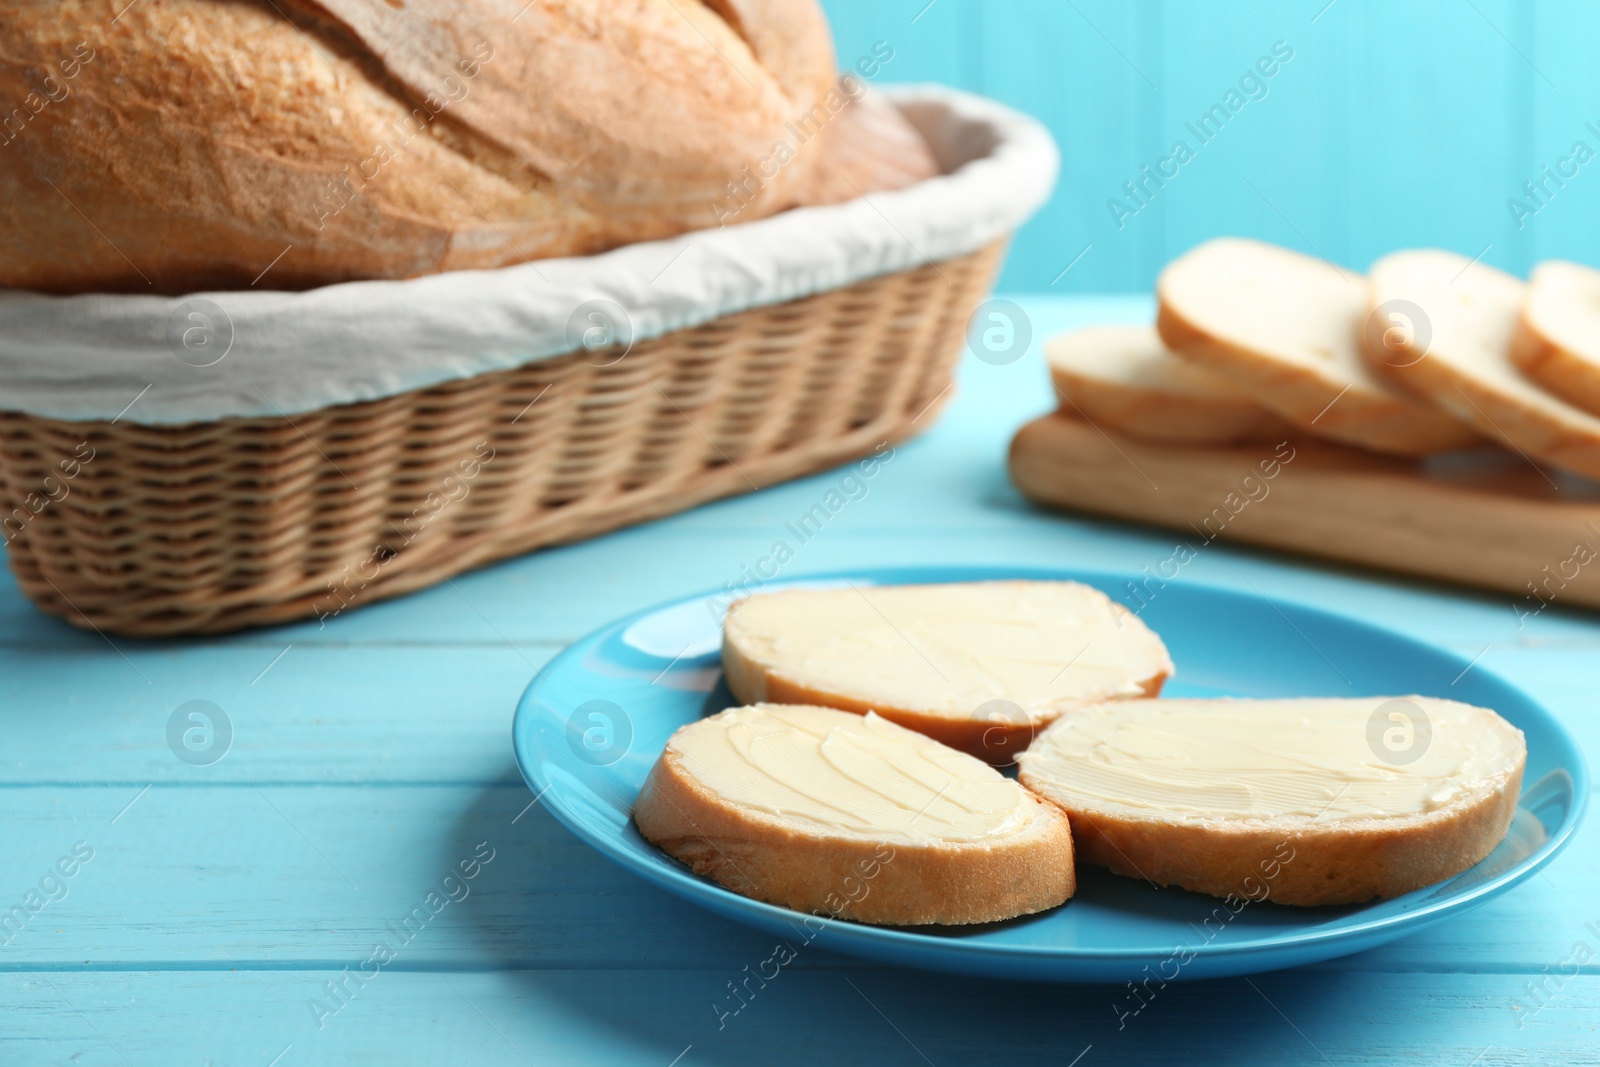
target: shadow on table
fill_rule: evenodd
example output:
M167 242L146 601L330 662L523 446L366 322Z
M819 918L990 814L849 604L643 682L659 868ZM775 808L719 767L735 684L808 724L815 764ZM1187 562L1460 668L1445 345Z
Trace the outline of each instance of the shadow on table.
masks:
M1353 1031L1365 1041L1387 1041L1372 1030L1373 976L1322 966L1241 979L1117 986L1051 985L933 974L860 961L802 944L790 963L773 966L774 938L696 909L613 865L558 824L521 788L484 789L465 813L441 863L453 868L462 849L488 839L497 852L443 935L460 939L462 954L499 969L530 1003L529 1018L576 1018L584 1030L624 1039L631 1050L648 1049L636 1062L666 1066L692 1046L681 1064L966 1063L1002 1056L1007 1063L1045 1061L1064 1067L1091 1045L1084 1067L1110 1054L1116 1062L1325 1062L1319 1046L1336 1045L1348 1055ZM516 1042L525 1054L549 1050L531 1030Z

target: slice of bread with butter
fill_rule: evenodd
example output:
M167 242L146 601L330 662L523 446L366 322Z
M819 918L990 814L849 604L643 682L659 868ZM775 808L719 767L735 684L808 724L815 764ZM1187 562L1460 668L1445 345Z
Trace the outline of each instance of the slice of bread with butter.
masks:
M646 840L735 892L804 912L887 925L979 923L1034 913L1062 904L1076 891L1071 836L1066 816L983 762L879 717L817 707L763 704L729 709L678 729L650 773L635 805L634 820Z
M1255 700L1177 699L1112 702L1076 710L1045 731L1020 758L1020 781L1069 813L1078 857L1124 875L1220 896L1302 905L1330 905L1393 897L1450 878L1485 858L1506 835L1515 811L1526 757L1523 734L1491 710L1442 699L1415 696Z
M1106 700L1156 695L1174 668L1163 643L1137 616L1096 589L1076 582L1016 580L928 585L879 586L847 584L793 588L740 600L729 609L724 624L723 663L728 687L739 701L812 704L877 714L997 765L1009 765L1040 729L1069 709Z
M1309 906L1348 904L1397 896L1452 878L1486 858L1508 835L1528 755L1522 733L1492 710L1433 697L1152 699L1173 667L1159 638L1119 604L1079 582L1019 580L889 587L825 580L739 601L724 623L724 676L733 695L748 702L677 729L644 784L633 817L645 839L734 892L806 912L888 925L981 923L1032 914L1061 904L1075 894L1077 859L1150 882L1228 898ZM1014 781L985 762L1019 764ZM981 711L998 703L1012 710L991 720Z

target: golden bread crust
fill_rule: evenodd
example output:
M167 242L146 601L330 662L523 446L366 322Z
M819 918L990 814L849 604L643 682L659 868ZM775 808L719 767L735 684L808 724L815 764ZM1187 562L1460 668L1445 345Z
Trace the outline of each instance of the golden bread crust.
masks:
M744 175L789 135L786 123L837 88L826 20L814 0L727 0L714 6L737 18L737 28L704 4L668 0L538 0L512 20L494 0L280 0L176 0L128 5L111 0L61 0L24 6L0 22L0 101L15 105L0 136L0 286L59 292L175 292L246 287L298 289L356 279L402 278L447 270L492 268L543 257L584 254L718 224L732 182L740 181L738 221L750 221L810 200L828 139L800 146L794 160L753 182Z

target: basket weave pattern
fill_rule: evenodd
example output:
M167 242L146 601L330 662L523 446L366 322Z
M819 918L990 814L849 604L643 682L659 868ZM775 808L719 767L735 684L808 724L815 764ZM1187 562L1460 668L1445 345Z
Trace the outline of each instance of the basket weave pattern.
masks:
M605 352L574 354L384 398L291 416L238 418L177 426L65 421L0 411L0 527L19 586L40 608L85 627L137 636L216 632L341 612L434 583L495 559L594 534L832 466L926 427L945 394L970 313L990 287L1003 247L997 243L970 255L777 305L745 311L638 343L614 362Z

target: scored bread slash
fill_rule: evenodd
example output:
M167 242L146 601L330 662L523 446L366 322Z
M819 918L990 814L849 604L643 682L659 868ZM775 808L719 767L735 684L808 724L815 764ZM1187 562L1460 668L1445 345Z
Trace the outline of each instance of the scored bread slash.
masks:
M1548 261L1533 268L1512 345L1512 359L1529 378L1564 400L1593 414L1600 414L1600 270L1567 261Z
M1477 426L1486 437L1531 457L1580 474L1600 478L1600 419L1546 391L1520 371L1511 357L1513 338L1524 303L1526 286L1516 278L1459 254L1436 250L1408 250L1383 257L1372 267L1370 300L1375 309L1402 307L1418 321L1382 351L1369 352L1373 362L1411 389Z
M1282 437L1292 427L1252 397L1231 386L1228 381L1180 358L1166 347L1152 325L1110 325L1089 327L1049 339L1044 351L1062 407L1095 423L1150 440L1186 443L1224 443Z
M1393 698L1177 699L1118 702L1076 711L1049 728L1020 759L1022 783L1069 813L1078 858L1128 876L1214 895L1300 905L1328 905L1394 897L1454 876L1485 858L1506 836L1515 811L1527 753L1522 733L1491 710L1441 699L1414 696Z
M724 622L723 667L729 689L739 701L822 705L858 713L872 712L997 765L1010 765L1038 730L1071 708L1106 700L1156 695L1174 668L1163 643L1136 615L1094 588L1076 582L1017 580L926 585L795 588L755 595L730 606Z
M634 820L645 839L734 892L808 913L885 925L958 924L998 921L1055 907L1070 898L1076 889L1071 833L1066 816L983 762L881 718L818 707L764 704L729 709L676 730L646 781L634 808Z
M1400 391L1382 378L1365 360L1361 338L1368 316L1367 285L1361 275L1277 246L1243 239L1225 238L1206 242L1170 263L1158 278L1158 330L1163 341L1182 357L1226 379L1299 427L1323 437L1375 451L1417 457L1483 444L1478 435L1459 419Z

